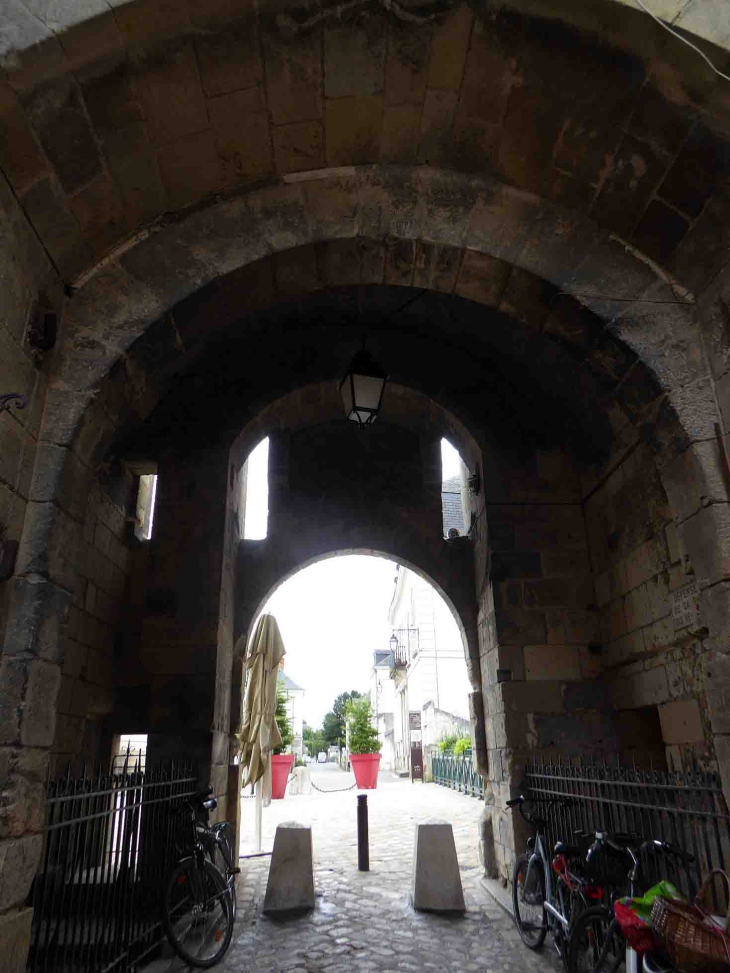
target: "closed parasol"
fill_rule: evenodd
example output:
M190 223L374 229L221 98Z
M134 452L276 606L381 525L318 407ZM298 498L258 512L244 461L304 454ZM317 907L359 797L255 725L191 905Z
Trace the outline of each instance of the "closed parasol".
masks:
M274 748L281 745L281 739L275 718L279 664L286 652L276 620L272 615L265 614L260 617L248 648L245 665L246 681L242 725L238 735L240 763L247 768L244 786L263 780L258 789L265 807L271 802L271 755Z

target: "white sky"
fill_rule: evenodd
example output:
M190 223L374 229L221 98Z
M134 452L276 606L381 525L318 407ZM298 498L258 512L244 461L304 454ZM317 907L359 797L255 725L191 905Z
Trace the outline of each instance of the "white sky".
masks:
M374 650L389 650L390 629L387 616L394 589L396 566L394 562L373 556L350 555L327 559L301 571L289 579L274 593L263 611L275 615L286 647L285 670L288 676L305 690L303 712L305 721L318 729L338 694L353 690L367 692ZM266 536L267 503L265 477L268 461L268 440L264 440L250 455L245 537L252 539ZM443 479L459 474L459 455L447 441L442 440Z

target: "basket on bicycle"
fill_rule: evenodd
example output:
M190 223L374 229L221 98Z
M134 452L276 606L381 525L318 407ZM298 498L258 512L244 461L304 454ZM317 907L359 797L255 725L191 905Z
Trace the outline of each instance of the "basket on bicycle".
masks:
M664 955L683 973L730 973L730 908L723 925L705 909L701 902L714 876L719 875L724 879L726 891L730 897L730 880L722 870L715 869L709 873L699 890L693 904L669 900L659 896L653 903L650 922L657 946Z

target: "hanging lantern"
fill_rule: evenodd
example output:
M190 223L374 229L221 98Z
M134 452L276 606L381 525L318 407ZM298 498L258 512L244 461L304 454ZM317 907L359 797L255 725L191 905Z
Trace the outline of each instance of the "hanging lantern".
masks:
M364 349L356 353L345 376L340 384L340 389L347 418L357 423L362 427L372 424L378 415L382 400L384 388L388 377L369 352Z

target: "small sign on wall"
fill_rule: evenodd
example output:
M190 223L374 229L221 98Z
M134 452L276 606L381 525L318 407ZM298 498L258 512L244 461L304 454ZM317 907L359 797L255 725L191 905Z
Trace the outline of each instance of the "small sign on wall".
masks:
M696 625L699 617L699 587L697 582L693 582L670 594L670 599L673 623L675 631L691 626Z

